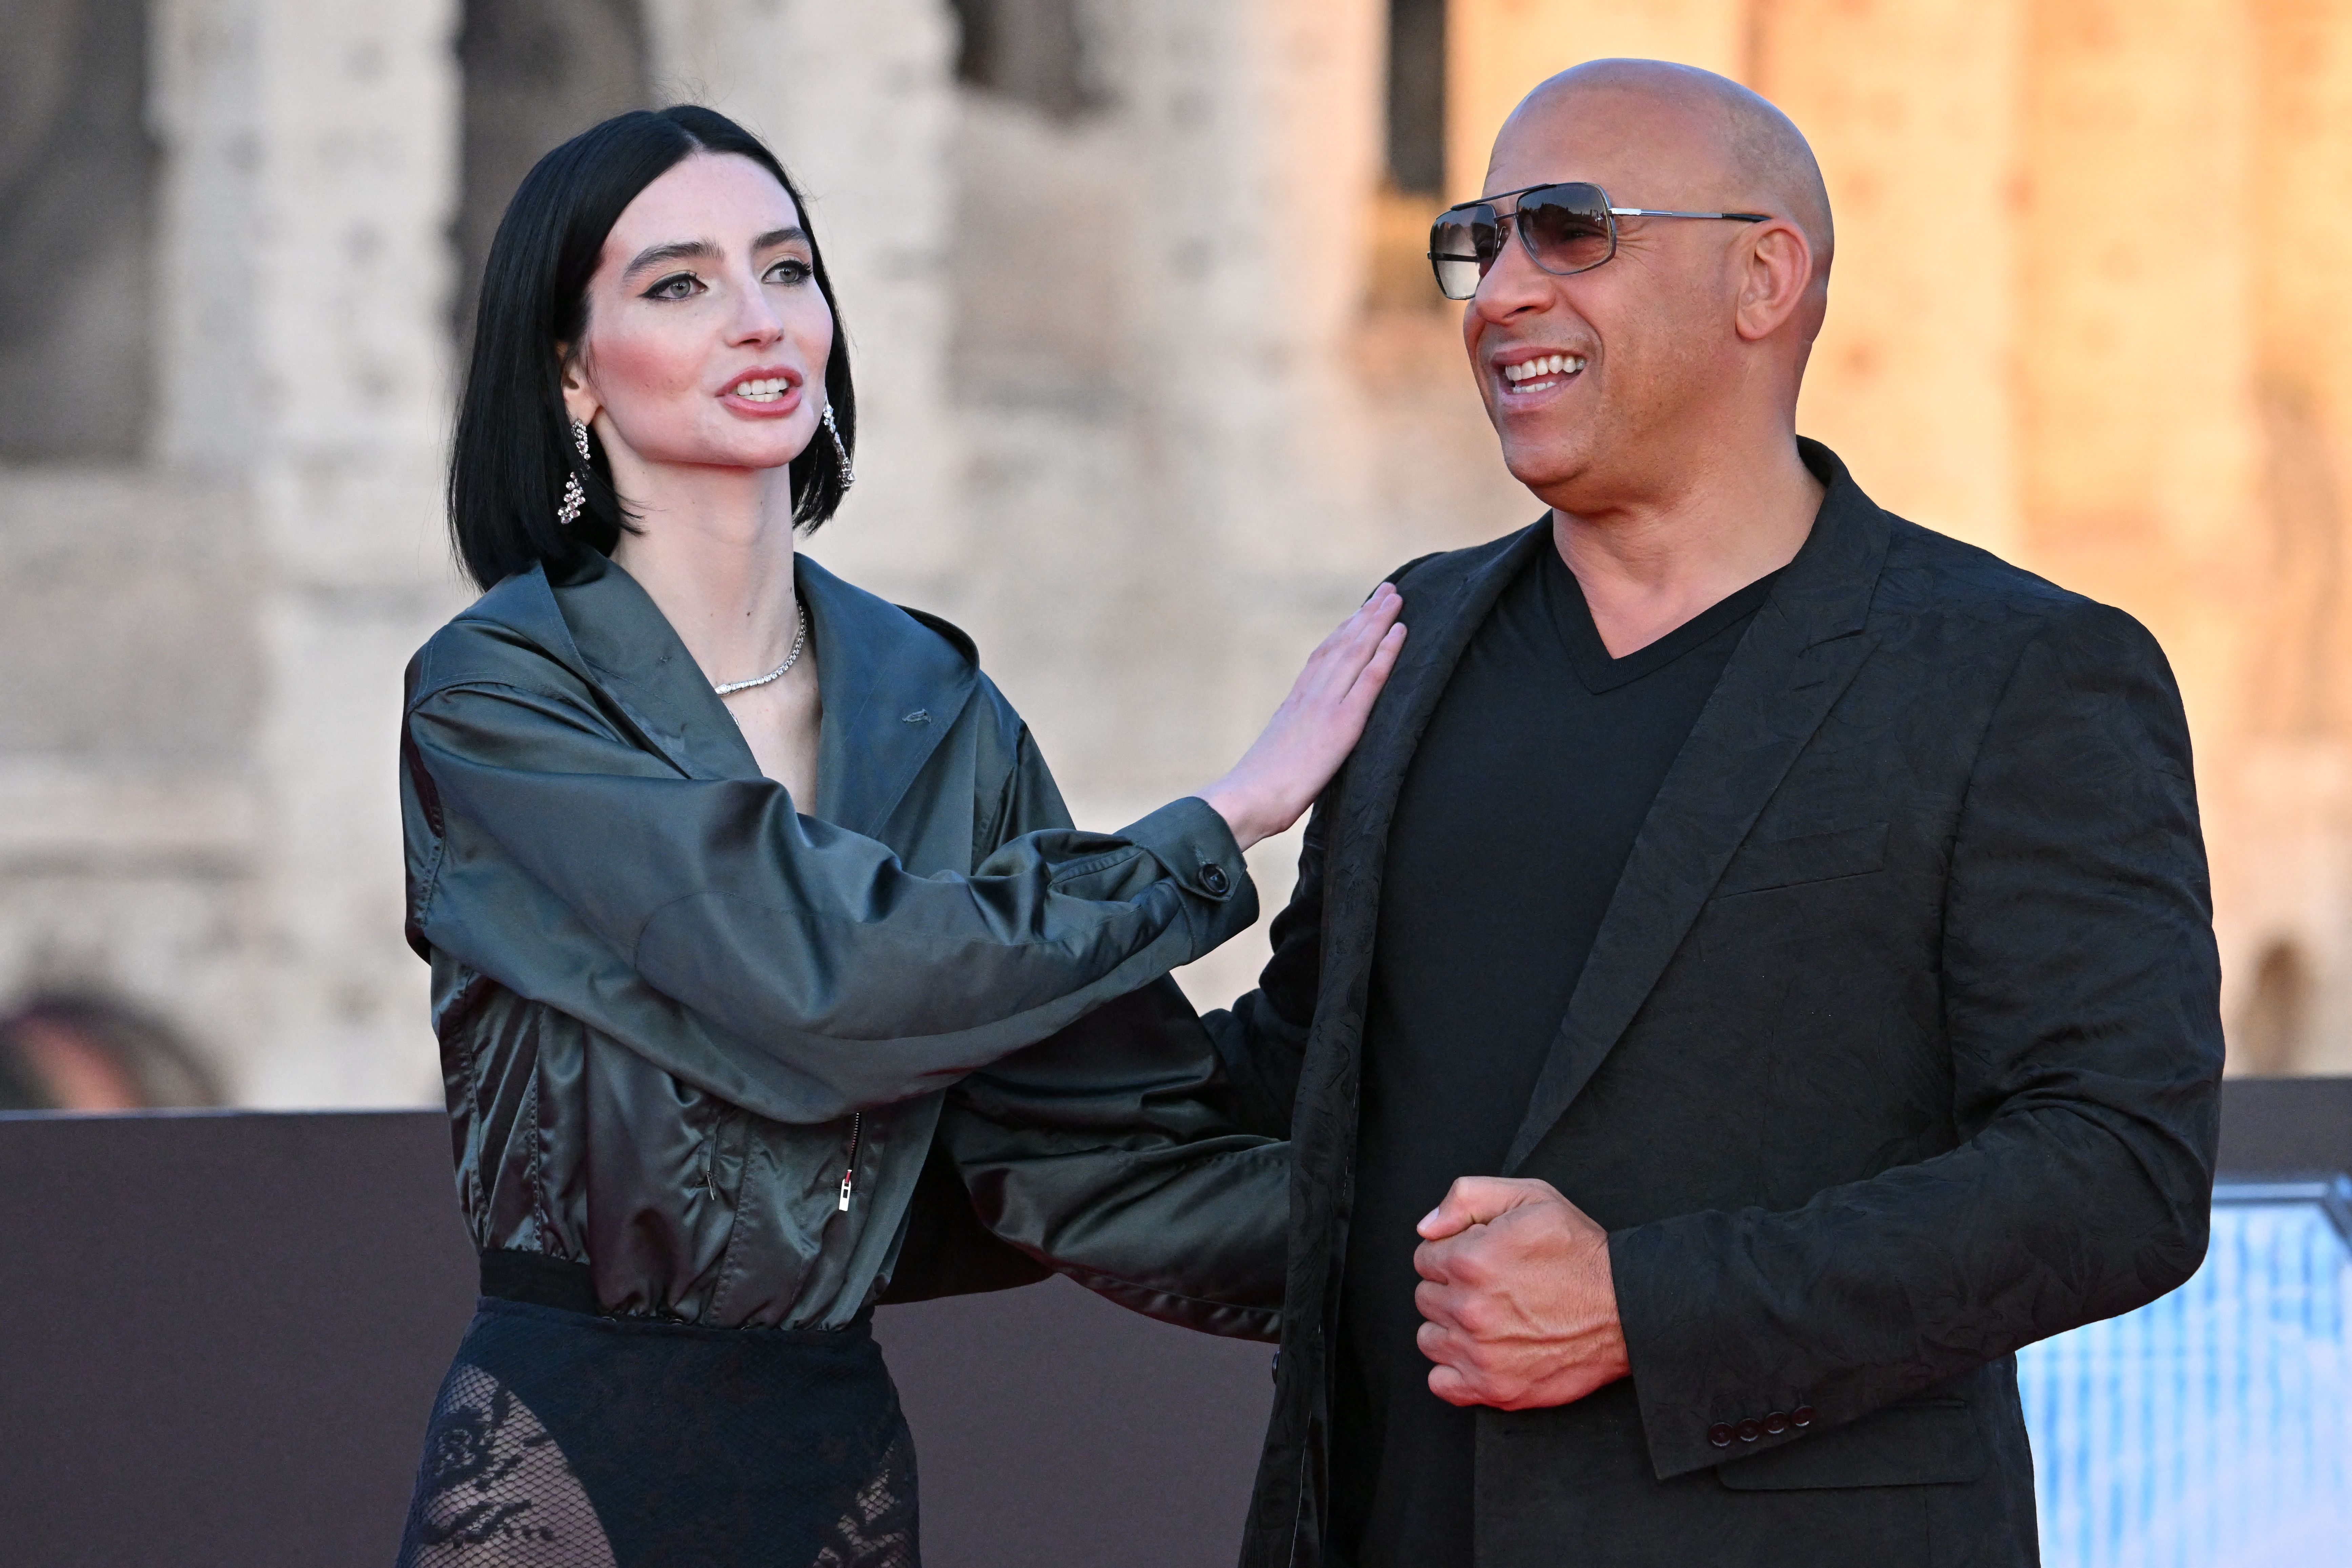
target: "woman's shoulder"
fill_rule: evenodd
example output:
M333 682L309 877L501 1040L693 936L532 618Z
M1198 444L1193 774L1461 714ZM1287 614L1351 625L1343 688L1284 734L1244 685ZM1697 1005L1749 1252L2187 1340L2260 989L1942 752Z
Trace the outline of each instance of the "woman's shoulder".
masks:
M413 657L406 672L406 701L411 708L434 693L466 685L540 685L579 679L583 661L542 568L535 565L502 580L438 629Z
M831 620L838 643L856 647L876 696L884 699L899 721L918 724L977 722L1013 737L1023 721L984 670L975 640L957 624L932 611L895 603L845 580L804 555L797 562L798 583L820 625Z
M944 617L913 606L894 605L907 616L949 644L968 665L973 675L973 693L968 711L976 719L1002 735L1009 747L1026 728L1024 720L982 666L975 642L963 629Z

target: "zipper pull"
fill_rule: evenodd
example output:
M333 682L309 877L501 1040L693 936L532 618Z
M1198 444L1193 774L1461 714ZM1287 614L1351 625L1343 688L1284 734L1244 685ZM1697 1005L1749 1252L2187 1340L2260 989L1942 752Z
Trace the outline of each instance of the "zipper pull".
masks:
M862 1137L862 1112L854 1114L852 1131L849 1142L848 1161L840 1184L837 1206L837 1212L845 1213L850 1209L856 1168L856 1162Z

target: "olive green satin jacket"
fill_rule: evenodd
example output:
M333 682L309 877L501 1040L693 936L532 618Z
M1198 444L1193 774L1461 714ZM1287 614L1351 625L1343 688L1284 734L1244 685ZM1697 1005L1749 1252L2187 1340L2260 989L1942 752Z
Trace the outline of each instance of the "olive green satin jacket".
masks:
M810 615L823 702L817 802L807 814L760 771L730 717L651 599L624 570L594 556L554 579L539 568L504 581L434 637L409 666L402 752L410 944L429 961L461 1202L477 1247L585 1263L604 1310L719 1326L838 1327L899 1280L902 1296L1017 1284L1053 1267L1137 1310L1214 1332L1274 1337L1288 1202L1285 1146L1233 1131L1213 1047L1166 975L1253 922L1256 895L1225 823L1198 799L1179 800L1113 836L1076 831L1025 729L953 626L894 607L802 559L796 581Z

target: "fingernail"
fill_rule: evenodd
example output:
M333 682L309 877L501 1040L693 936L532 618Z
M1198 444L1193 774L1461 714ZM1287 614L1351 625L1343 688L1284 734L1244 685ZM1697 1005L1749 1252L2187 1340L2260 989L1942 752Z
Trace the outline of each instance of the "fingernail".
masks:
M1427 1226L1439 1217L1442 1207L1440 1205L1440 1208L1434 1208L1423 1217L1418 1223L1416 1228Z

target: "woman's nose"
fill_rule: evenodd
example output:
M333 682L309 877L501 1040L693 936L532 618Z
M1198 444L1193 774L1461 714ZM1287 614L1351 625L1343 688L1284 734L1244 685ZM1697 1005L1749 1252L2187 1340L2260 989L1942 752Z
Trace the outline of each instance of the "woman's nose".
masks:
M783 335L783 324L772 303L766 297L766 291L754 281L737 294L738 304L731 325L733 341L740 342L763 342L774 341Z

